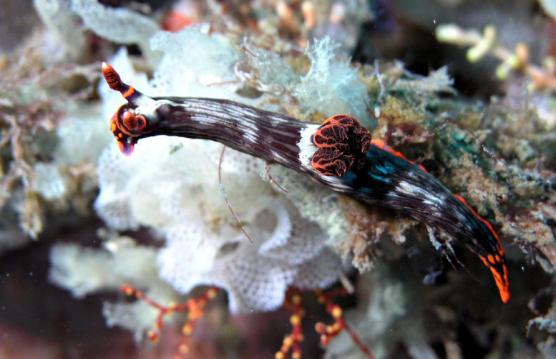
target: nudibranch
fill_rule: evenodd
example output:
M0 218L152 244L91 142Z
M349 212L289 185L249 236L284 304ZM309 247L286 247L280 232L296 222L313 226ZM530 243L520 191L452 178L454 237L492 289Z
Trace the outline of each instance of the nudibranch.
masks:
M262 159L270 163L276 163L305 174L335 191L349 196L366 204L379 206L393 210L413 218L427 225L442 230L465 245L480 258L482 262L490 271L504 303L510 300L508 272L504 259L504 251L500 240L490 223L479 215L462 197L452 194L450 190L422 167L408 160L400 153L386 146L383 141L372 139L371 133L352 117L345 115L332 116L322 124L302 122L281 114L266 111L228 100L203 98L149 97L123 82L117 72L110 65L103 63L102 72L110 88L120 92L127 101L112 117L110 127L123 153L130 155L137 141L150 136L165 135L217 141L234 149Z

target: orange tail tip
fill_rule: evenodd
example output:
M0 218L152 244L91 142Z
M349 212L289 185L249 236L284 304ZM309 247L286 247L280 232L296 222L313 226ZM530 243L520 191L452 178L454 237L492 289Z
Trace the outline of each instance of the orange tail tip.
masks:
M495 256L489 255L486 257L481 256L480 258L484 265L488 267L494 279L500 295L500 297L503 303L507 303L510 299L510 295L508 275L508 270L506 265L503 260L500 256Z
M483 256L479 256L484 265L489 268L498 288L501 299L503 303L507 303L510 299L510 295L508 275L508 270L503 258L504 256L504 251L499 237L490 223L476 212L467 202L464 198L458 195L454 195L472 214L472 215L486 227L494 239L496 248L496 253Z

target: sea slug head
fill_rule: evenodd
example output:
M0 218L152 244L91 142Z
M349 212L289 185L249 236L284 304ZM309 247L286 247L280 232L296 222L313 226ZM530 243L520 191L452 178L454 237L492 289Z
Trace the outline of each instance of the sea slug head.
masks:
M144 137L145 133L148 132L148 121L146 117L136 112L132 105L126 104L119 108L117 112L113 116L110 122L110 129L117 141L119 147L122 152L127 155L131 154L135 144L139 138Z
M127 101L127 103L121 106L112 117L110 123L110 129L116 139L120 149L124 154L128 155L132 153L134 146L140 138L149 136L155 126L155 120L154 116L143 113L141 108L146 106L152 112L154 100L144 95L131 86L125 83L121 80L120 76L112 66L106 63L102 63L102 73L108 86L113 90L120 92Z

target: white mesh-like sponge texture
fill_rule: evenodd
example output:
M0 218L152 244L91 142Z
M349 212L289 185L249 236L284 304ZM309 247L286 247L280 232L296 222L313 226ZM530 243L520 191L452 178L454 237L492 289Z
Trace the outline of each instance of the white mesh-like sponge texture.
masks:
M185 294L197 285L212 284L225 288L229 294L231 311L236 312L271 310L281 306L287 287L294 285L310 288L325 287L338 278L341 272L340 260L325 248L326 234L318 225L301 217L299 212L289 200L273 191L270 185L261 178L260 171L263 167L262 161L228 149L222 167L222 184L235 210L253 241L248 240L227 208L218 180L218 159L222 147L218 143L166 137L155 137L143 140L131 157L118 155L115 147L109 148L101 158L99 165L100 193L96 203L97 212L110 225L117 229L134 228L139 225L155 229L166 239L166 246L159 252L158 261L161 277L179 291Z

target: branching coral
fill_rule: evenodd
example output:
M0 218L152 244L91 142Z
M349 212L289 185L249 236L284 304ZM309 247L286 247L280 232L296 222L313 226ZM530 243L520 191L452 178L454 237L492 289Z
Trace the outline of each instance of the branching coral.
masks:
M187 312L187 320L182 326L182 337L177 354L178 356L187 354L190 350L189 339L195 327L197 321L204 316L204 309L209 302L215 299L218 294L218 288L208 288L202 294L192 298L183 303L179 304L174 303L167 306L162 305L148 296L143 291L135 289L132 285L125 284L121 288L122 292L126 295L134 298L145 303L153 308L157 311L157 315L153 329L149 330L147 337L153 342L158 341L163 327L165 317L171 314Z
M96 292L108 290L117 290L124 283L133 283L135 287L143 288L146 293L157 300L170 302L178 300L175 292L158 278L156 263L156 249L138 246L130 238L116 237L107 241L104 249L94 249L72 244L61 244L53 247L50 256L52 267L50 273L50 280L54 283L69 290L75 297L79 298ZM109 326L118 325L133 331L137 340L141 339L149 329L157 316L157 312L142 302L131 303L117 302L105 302L103 311Z
M341 306L333 302L339 297L348 296L344 288L334 288L324 292L319 290L315 291L318 302L325 307L326 312L332 317L333 323L328 325L321 322L315 323L315 330L320 336L322 346L326 347L330 341L341 333L345 331L360 351L360 354L365 358L370 359L374 358L371 352L361 340L358 334L346 323ZM303 301L303 297L304 293L297 288L292 288L288 291L284 306L292 312L290 318L291 332L284 337L280 350L276 352L275 359L283 359L287 357L290 352L293 359L300 359L302 356L302 349L301 345L304 340L303 325L306 310Z

